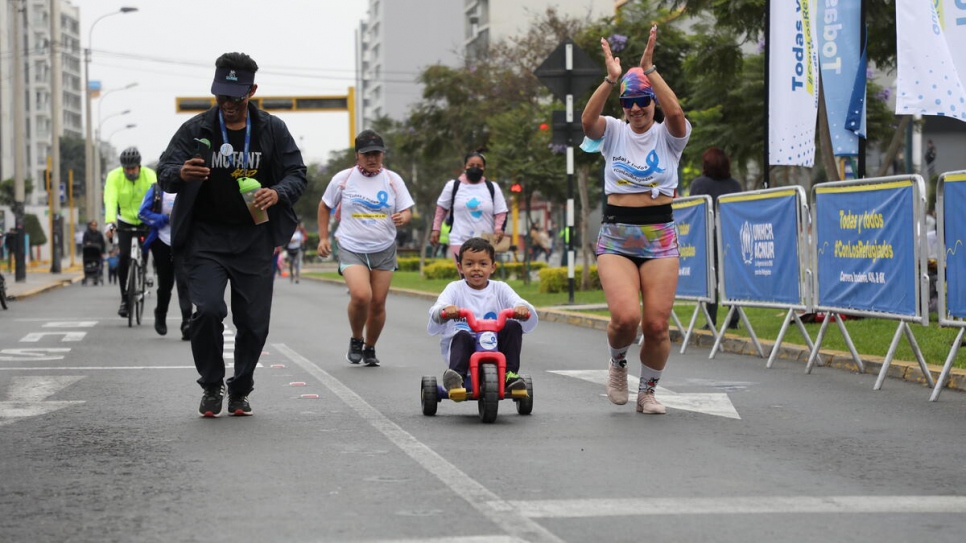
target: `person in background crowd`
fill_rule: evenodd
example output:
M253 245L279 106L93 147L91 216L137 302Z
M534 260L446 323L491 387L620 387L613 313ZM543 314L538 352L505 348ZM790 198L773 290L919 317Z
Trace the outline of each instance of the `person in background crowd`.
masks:
M712 197L712 204L717 214L716 204L719 196L742 191L741 183L731 176L730 159L724 151L716 147L710 147L702 154L702 171L703 175L693 180L690 189L690 196L707 195ZM708 303L707 306L711 320L711 326L716 328L718 303ZM728 324L728 328L738 328L739 316L736 311ZM714 260L716 266L721 265L718 261L718 249L715 243L714 248Z
M504 230L508 209L503 193L497 184L484 177L486 166L485 156L479 152L470 152L464 157L462 174L457 178L446 182L438 198L430 239L433 245L439 243L441 228L443 221L450 221L449 247L452 258L457 259L459 252L459 246L467 239L474 237L486 237L492 235L492 242L495 246L504 238Z
M170 218L176 199L176 194L163 192L157 183L150 188L143 201L139 213L139 218L146 224L150 226L151 230L144 242L145 250L150 250L153 257L158 278L157 305L155 312L155 331L162 336L167 334L166 316L171 297L172 289L176 284L181 318L180 328L183 340L189 340L188 330L192 308L187 285L182 272L180 262L176 262L171 251L171 233Z

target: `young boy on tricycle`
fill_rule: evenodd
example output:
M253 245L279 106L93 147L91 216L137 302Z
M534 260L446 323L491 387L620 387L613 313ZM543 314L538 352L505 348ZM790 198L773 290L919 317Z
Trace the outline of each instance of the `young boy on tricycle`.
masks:
M519 374L523 334L534 330L539 322L535 308L515 292L507 283L489 279L496 269L494 246L482 238L471 238L461 245L457 267L463 278L448 284L429 311L428 333L432 335L443 334L440 343L442 356L450 367L443 373L443 388L448 391L463 388L463 380L468 371L470 358L476 351L476 337L465 321L459 319L460 309L469 310L479 319L495 319L502 310L513 308L513 320L507 320L502 330L497 333L498 349L506 358L505 389L509 391L526 390L526 384Z

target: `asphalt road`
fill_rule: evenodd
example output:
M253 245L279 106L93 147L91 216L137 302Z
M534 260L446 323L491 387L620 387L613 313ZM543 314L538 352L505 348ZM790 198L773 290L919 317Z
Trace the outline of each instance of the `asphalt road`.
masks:
M200 419L196 412L200 396L188 343L180 341L175 321L167 338L154 334L150 298L146 322L132 329L115 315L116 288L71 286L20 301L0 318L0 542L315 541L397 542L422 541L484 542L691 541L739 542L962 541L966 528L966 394L948 390L938 402L928 402L930 388L890 379L880 391L871 390L876 377L817 367L809 376L800 362L778 360L770 370L760 358L723 353L709 361L708 350L691 346L685 356L674 350L658 395L669 408L666 416L637 415L633 403L615 407L603 396L606 373L604 332L544 321L524 342L524 371L534 379L534 414L520 417L509 400L502 402L496 424L481 424L475 403L442 402L435 417L421 415L419 378L444 370L436 339L425 334L428 301L402 296L390 297L388 323L377 348L382 368L352 367L343 360L348 338L345 289L336 285L278 280L271 331L251 397L255 417ZM229 322L225 354L232 354L233 332Z

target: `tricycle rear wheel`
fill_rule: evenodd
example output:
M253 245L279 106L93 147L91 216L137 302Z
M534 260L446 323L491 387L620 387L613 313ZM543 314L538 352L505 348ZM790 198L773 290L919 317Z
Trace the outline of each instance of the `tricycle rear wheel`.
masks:
M526 384L527 398L523 398L515 400L518 414L523 415L529 415L532 413L533 405L533 388L531 376L522 374L521 376Z

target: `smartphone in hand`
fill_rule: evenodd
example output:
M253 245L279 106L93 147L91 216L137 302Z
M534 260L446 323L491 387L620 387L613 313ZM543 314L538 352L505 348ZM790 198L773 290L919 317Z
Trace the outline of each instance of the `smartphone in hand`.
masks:
M194 156L194 158L202 158L205 162L205 166L208 166L207 159L210 155L211 143L207 138L194 138L196 145Z

